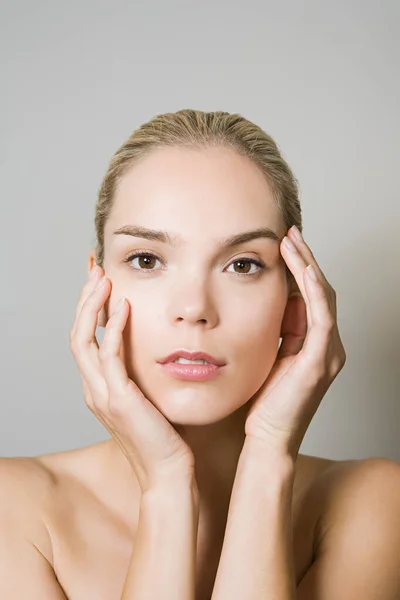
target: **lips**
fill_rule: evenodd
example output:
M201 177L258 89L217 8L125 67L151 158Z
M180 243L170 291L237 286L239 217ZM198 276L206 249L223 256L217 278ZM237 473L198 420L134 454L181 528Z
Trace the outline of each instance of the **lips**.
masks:
M173 361L180 357L185 358L189 360L203 360L207 362L218 366L222 366L226 364L223 360L201 351L192 352L184 350L177 350L159 361L162 364L168 363Z

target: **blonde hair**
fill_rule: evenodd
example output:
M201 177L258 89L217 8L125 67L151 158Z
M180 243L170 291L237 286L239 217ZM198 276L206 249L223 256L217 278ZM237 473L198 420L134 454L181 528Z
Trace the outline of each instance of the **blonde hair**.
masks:
M104 257L104 229L111 210L117 185L126 172L132 168L138 161L157 149L169 146L176 146L199 149L215 146L229 147L242 155L249 157L261 169L271 188L276 205L281 215L286 230L295 224L302 232L302 222L298 183L289 166L283 158L275 141L257 125L238 114L220 111L208 112L191 109L183 109L176 112L160 114L137 128L115 153L102 180L95 211L95 225L96 241L95 256L97 264L103 267ZM288 278L293 278L292 274L286 266Z

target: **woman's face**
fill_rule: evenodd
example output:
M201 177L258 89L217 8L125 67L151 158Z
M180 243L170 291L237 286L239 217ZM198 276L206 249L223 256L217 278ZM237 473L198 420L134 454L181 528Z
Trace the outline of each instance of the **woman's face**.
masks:
M288 285L279 241L263 237L225 248L220 245L223 240L240 233L261 228L270 228L281 239L286 232L264 176L250 160L225 147L198 150L174 147L158 149L136 165L122 180L116 192L114 205L105 228L105 254L104 269L113 287L104 312L109 317L120 297L125 296L130 304L130 313L124 332L122 353L129 376L171 423L186 425L206 425L223 419L245 404L258 390L270 372L278 351L281 325L288 296ZM157 362L177 349L206 352L223 360L226 364L216 378L204 382L176 379ZM114 232L125 226L137 226L166 232L178 240L172 244ZM143 251L155 257L137 257L125 262L135 251ZM254 263L242 262L250 258L266 265L262 269Z

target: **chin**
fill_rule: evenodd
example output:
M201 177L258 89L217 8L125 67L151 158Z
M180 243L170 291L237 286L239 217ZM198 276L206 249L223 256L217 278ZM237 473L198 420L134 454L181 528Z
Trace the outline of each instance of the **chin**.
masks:
M233 401L231 394L229 399L225 393L225 401L222 394L217 389L213 390L208 386L202 384L194 386L193 385L186 385L181 388L168 391L165 389L154 394L145 395L172 425L209 425L215 423L224 419L234 412L243 405L243 401L237 406Z

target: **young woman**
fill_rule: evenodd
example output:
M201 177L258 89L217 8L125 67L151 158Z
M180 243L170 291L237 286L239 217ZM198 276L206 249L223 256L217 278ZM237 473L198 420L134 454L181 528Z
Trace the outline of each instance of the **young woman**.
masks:
M185 110L157 116L137 129L114 155L101 185L95 218L97 245L89 252L89 277L80 296L69 340L81 376L86 404L112 436L103 443L67 452L2 460L0 597L5 599L88 600L210 600L394 600L400 597L400 465L386 458L339 461L299 454L300 444L325 393L345 364L345 353L337 326L336 294L301 234L301 212L296 181L272 137L238 114ZM100 347L96 339L96 325L106 328Z

